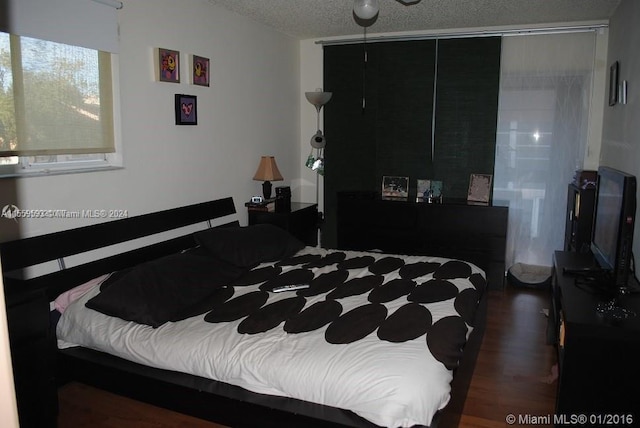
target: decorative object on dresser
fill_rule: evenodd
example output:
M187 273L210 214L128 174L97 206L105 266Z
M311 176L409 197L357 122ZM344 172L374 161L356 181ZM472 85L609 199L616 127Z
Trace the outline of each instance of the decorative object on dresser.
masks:
M404 199L408 198L409 186L409 177L393 176L382 176L382 197L392 199Z
M417 185L416 202L441 203L443 199L442 190L443 185L442 181L435 180L417 179Z
M492 175L488 174L471 174L470 178L469 189L467 199L468 201L482 203L489 203L491 198L492 182Z
M262 156L257 170L253 178L253 180L263 181L263 195L265 199L271 199L272 186L271 181L282 181L283 177L278 168L274 156Z
M431 181L427 179L417 179L416 184L416 202L421 202L425 200L430 195L430 191Z

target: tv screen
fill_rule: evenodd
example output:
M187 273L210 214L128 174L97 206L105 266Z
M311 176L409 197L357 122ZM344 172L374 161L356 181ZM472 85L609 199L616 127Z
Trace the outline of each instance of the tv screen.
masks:
M591 248L593 253L601 268L610 274L611 285L618 288L626 287L632 263L632 248L636 206L636 178L629 174L612 168L601 166L598 171L596 205Z

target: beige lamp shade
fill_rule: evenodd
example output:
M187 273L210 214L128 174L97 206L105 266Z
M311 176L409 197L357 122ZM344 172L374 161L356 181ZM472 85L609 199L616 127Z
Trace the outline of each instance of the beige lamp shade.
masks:
M283 177L278 168L274 156L262 156L257 170L253 178L255 180L263 181L263 195L265 199L269 199L271 196L271 187L272 189L271 181L282 181Z
M282 181L283 177L280 172L278 168L274 156L262 156L257 170L253 178L254 180L265 181Z

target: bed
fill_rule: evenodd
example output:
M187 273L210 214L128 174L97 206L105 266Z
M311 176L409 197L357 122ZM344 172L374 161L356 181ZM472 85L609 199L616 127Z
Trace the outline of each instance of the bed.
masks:
M117 393L230 426L455 426L461 413L483 331L487 286L483 269L464 260L307 247L282 230L270 225L240 227L237 221L223 222L236 211L232 198L218 200L2 244L3 267L9 276L21 268L192 225L203 225L197 231L24 281L21 286L44 290L56 309L58 379L88 383ZM281 286L303 284L306 288L277 292Z

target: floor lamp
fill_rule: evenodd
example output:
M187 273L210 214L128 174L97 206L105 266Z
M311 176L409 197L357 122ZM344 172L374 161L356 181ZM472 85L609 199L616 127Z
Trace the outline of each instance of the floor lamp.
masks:
M317 114L317 132L310 138L311 151L306 161L305 166L316 172L316 204L319 204L319 176L324 174L324 162L323 151L326 145L326 139L321 130L320 129L320 112L323 106L332 98L332 92L324 92L320 89L318 89L314 92L305 92L305 97L311 104L315 106ZM322 213L319 211L319 225L322 221Z

